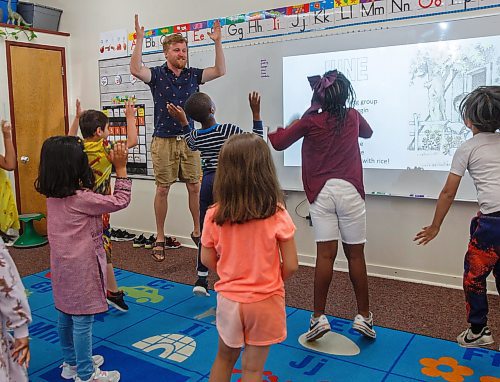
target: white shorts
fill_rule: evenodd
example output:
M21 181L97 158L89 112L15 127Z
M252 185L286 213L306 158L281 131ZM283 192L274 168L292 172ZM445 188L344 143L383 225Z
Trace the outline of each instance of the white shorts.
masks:
M365 202L356 189L351 183L341 179L329 179L324 186L314 202L310 205L310 214L315 235L316 242L321 242L332 241L342 239L342 242L348 244L361 244L366 242L366 217Z

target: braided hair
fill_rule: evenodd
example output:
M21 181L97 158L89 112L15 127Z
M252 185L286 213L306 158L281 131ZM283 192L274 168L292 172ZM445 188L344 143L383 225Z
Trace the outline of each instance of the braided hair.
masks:
M348 109L353 107L355 103L355 92L350 81L340 72L337 72L337 77L334 83L325 90L325 95L322 106L322 111L327 111L336 122L335 128L339 134L344 125ZM324 74L325 76L331 73L330 71Z

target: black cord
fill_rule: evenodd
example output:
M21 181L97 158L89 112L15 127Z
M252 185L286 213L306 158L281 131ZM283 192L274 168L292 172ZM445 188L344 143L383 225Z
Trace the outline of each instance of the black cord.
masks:
M304 219L308 219L306 218L310 215L304 216L303 216L298 213L298 209L301 205L307 201L307 198L306 198L300 202L295 208L295 211L296 215Z

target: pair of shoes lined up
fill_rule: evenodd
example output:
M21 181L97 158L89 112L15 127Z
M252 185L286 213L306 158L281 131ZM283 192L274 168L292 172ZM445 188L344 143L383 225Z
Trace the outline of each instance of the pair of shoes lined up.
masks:
M134 239L133 243L133 247L135 248L139 248L144 247L144 248L149 249L153 248L155 241L156 243L156 237L153 235L149 235L151 236L147 237L143 234L140 235Z
M133 248L139 248L143 247L147 249L152 249L156 241L156 235L151 235L147 238L143 233L134 239L133 244ZM165 249L172 249L179 248L182 244L174 237L165 237Z
M118 229L118 230L111 229L111 240L116 241L129 241L133 240L136 236L136 235L130 233L125 230Z
M327 333L331 331L331 327L329 321L325 315L321 315L318 317L311 316L310 325L308 332L306 334L306 342L315 341L321 338ZM368 338L372 339L376 339L376 333L373 327L373 316L371 311L368 318L364 317L360 314L356 315L353 321L352 328L361 334Z
M87 381L96 382L118 382L120 379L120 373L117 371L103 371L99 368L104 362L103 356L99 355L93 355L92 359L94 366L94 372L91 376ZM61 374L61 378L68 380L70 379L83 382L84 381L78 377L76 365L72 366L65 362L59 367L62 369Z

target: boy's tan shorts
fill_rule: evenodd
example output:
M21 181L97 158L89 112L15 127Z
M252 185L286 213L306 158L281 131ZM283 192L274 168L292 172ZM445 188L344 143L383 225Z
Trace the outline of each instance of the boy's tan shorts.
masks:
M199 183L201 175L201 161L199 151L194 151L190 150L182 136L165 138L153 137L151 145L151 151L153 167L155 175L156 185L166 187L174 183L178 180L185 183Z

